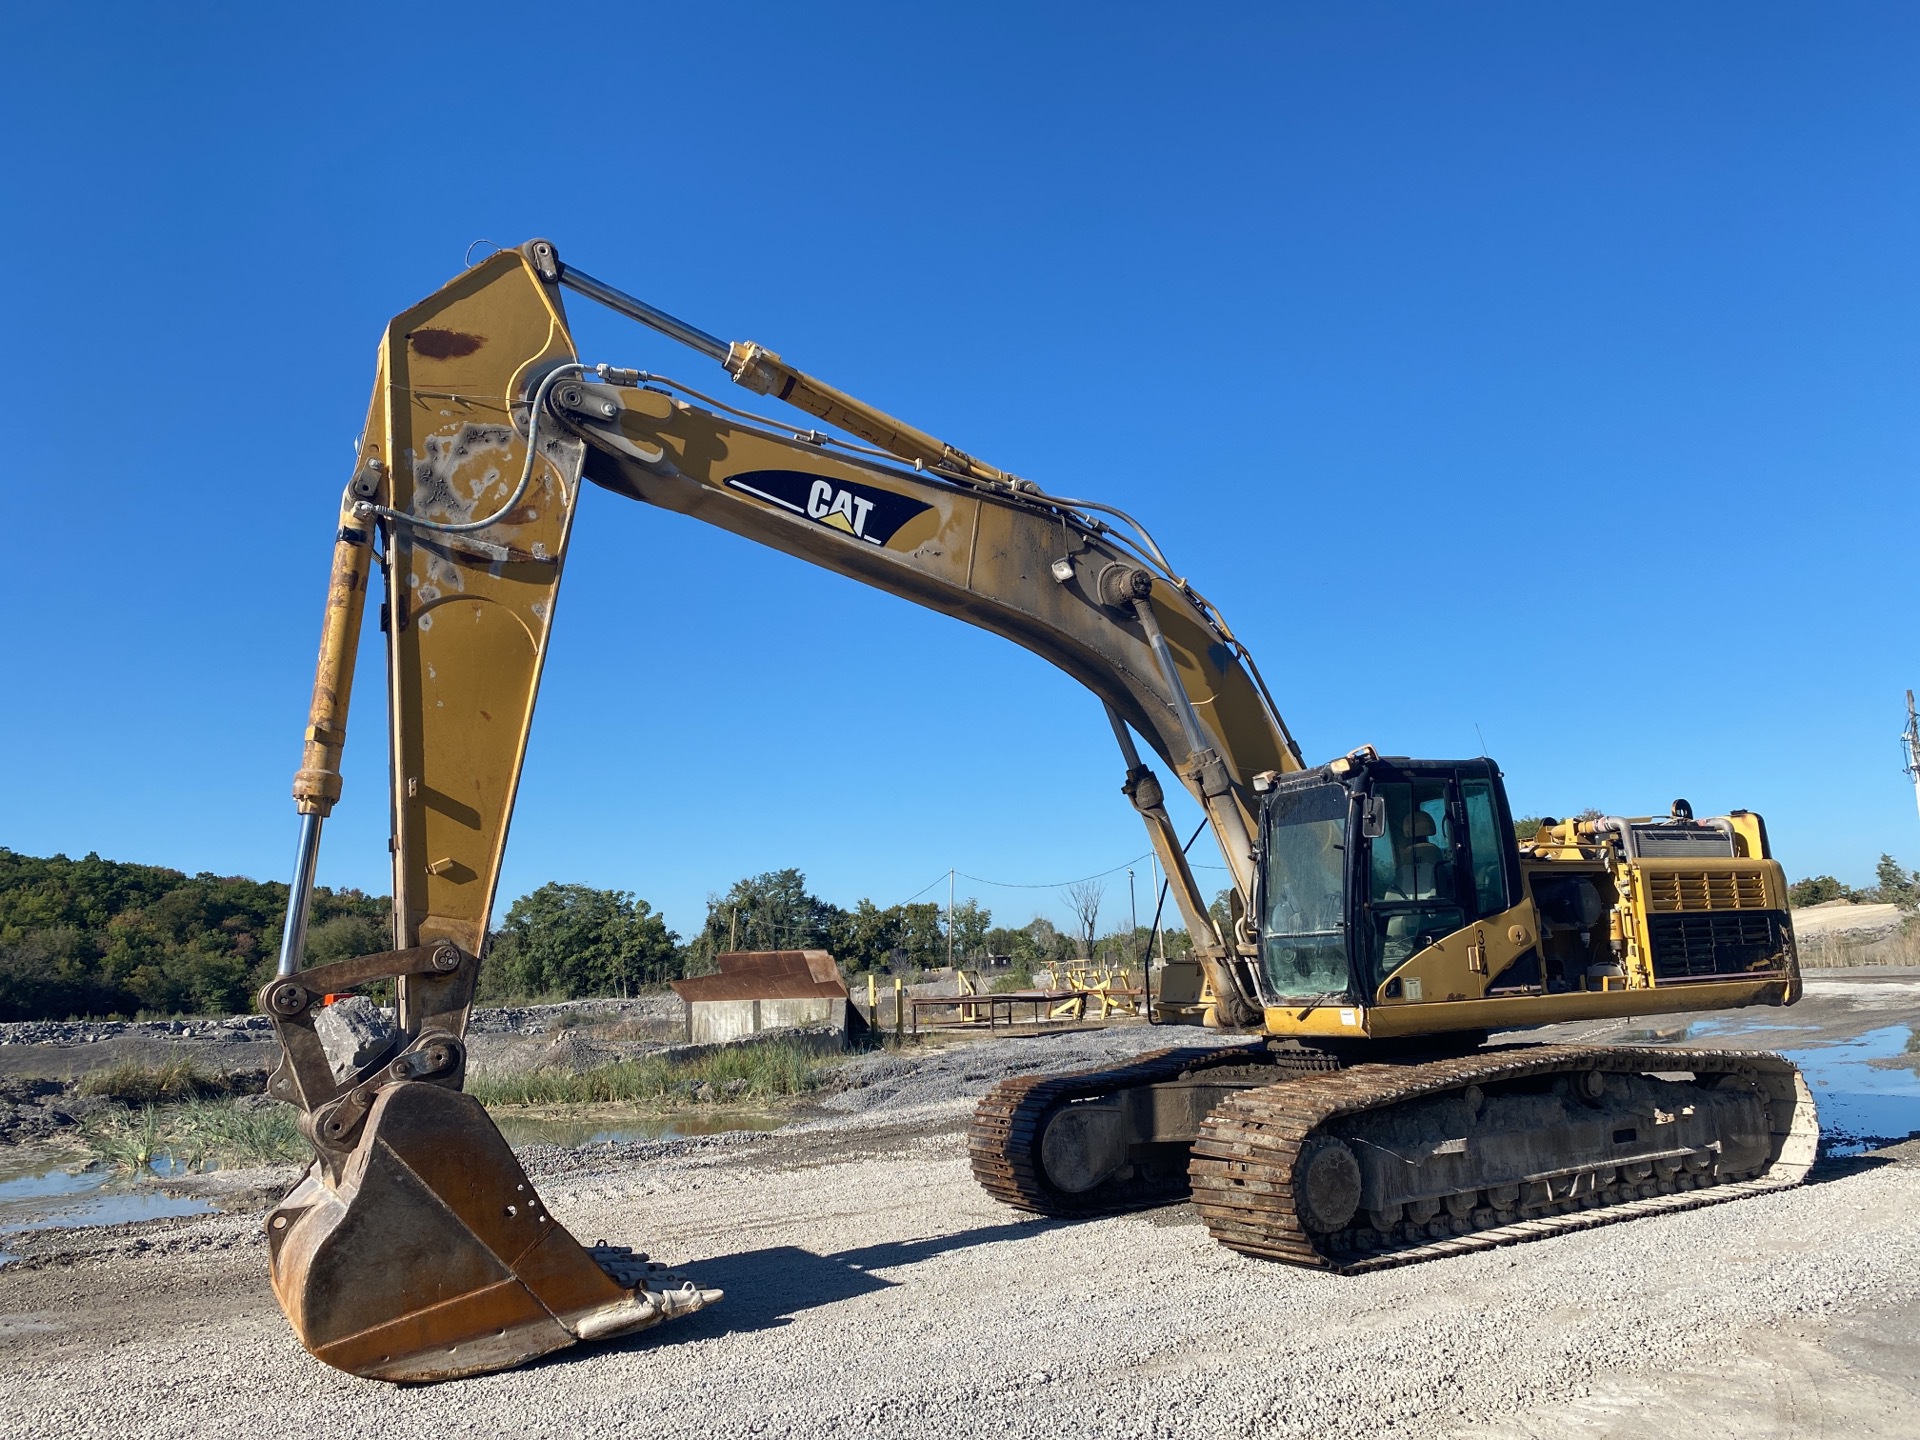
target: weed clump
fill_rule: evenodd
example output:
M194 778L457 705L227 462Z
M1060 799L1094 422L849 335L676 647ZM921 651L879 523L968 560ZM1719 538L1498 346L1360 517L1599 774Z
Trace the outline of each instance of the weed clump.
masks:
M166 1170L189 1170L284 1163L304 1158L310 1153L296 1127L293 1108L279 1104L257 1106L233 1101L196 1098L183 1103L101 1113L82 1127L82 1140L113 1168L144 1174L159 1161Z
M108 1099L130 1105L152 1105L186 1100L223 1092L225 1088L218 1080L202 1071L189 1056L174 1056L153 1067L129 1059L106 1069L91 1072L80 1079L76 1087L81 1095Z
M797 1095L817 1089L823 1079L824 1059L816 1048L794 1040L773 1040L730 1046L687 1058L650 1056L610 1063L579 1072L545 1068L519 1075L470 1075L466 1090L487 1106L586 1104L631 1101L701 1103L716 1100L754 1101Z

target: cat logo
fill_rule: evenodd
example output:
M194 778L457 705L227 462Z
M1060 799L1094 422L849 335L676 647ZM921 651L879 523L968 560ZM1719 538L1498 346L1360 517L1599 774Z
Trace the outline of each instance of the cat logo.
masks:
M750 472L727 478L725 485L874 546L884 547L907 522L932 508L928 504L861 482L834 479L799 471L768 470Z

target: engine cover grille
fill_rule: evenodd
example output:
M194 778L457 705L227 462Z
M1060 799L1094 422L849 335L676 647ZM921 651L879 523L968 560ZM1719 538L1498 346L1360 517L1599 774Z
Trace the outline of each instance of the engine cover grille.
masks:
M1776 909L1709 913L1654 914L1647 917L1653 970L1656 981L1698 979L1782 968L1789 930L1786 914Z
M1649 910L1656 912L1693 912L1731 910L1763 910L1768 908L1769 899L1764 873L1757 868L1752 870L1710 871L1654 871L1645 876Z

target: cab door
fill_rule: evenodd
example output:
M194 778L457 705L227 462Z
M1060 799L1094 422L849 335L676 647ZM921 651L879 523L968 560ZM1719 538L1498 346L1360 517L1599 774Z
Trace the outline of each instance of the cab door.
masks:
M1502 788L1491 761L1451 767L1378 773L1370 786L1375 807L1384 811L1381 833L1369 839L1363 926L1372 961L1372 984L1379 985L1412 956L1471 925L1509 910L1519 893L1518 862Z
M1450 775L1403 772L1373 780L1372 797L1385 811L1383 831L1369 840L1365 920L1372 970L1370 988L1378 985L1411 957L1466 925L1470 916L1461 896L1463 814Z

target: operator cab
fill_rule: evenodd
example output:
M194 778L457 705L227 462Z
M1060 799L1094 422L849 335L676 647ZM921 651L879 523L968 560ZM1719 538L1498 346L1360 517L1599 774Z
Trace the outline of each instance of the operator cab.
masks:
M1474 921L1509 909L1522 895L1518 851L1499 769L1490 759L1451 761L1351 757L1331 765L1274 779L1263 804L1257 904L1260 936L1259 979L1267 1003L1304 1005L1345 996L1364 1001L1407 959Z

